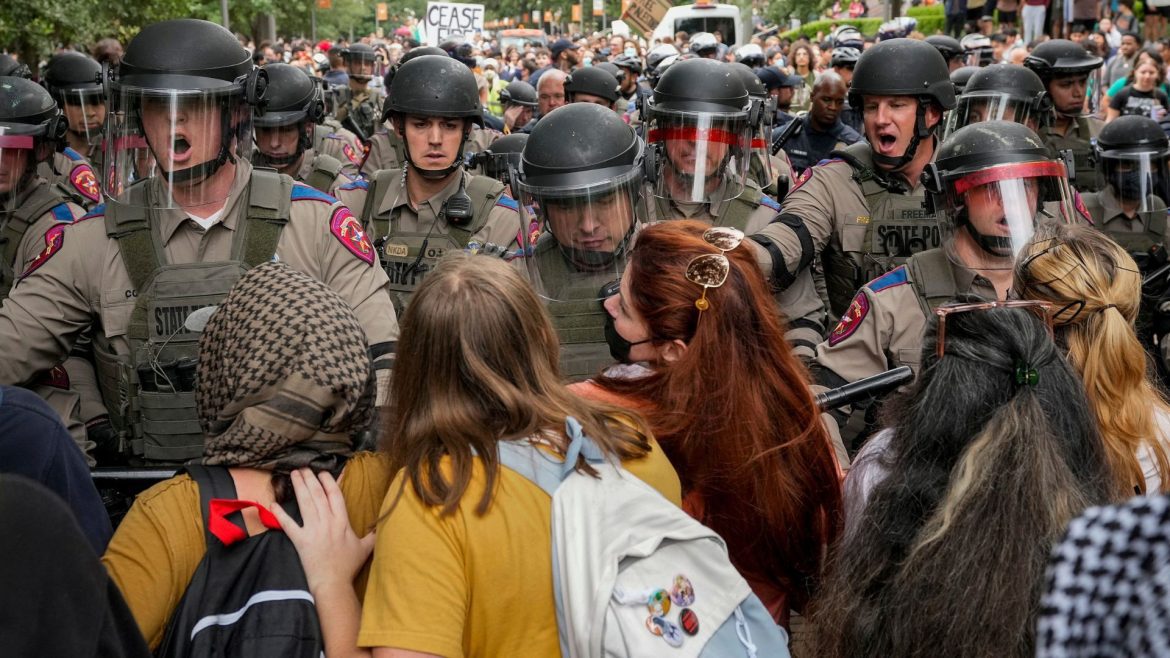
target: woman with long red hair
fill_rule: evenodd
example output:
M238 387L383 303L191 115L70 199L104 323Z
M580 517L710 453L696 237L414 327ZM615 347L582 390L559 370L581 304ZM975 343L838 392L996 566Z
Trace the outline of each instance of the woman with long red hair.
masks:
M790 610L802 610L816 588L825 549L837 537L841 516L840 472L829 437L810 392L808 371L792 354L784 338L784 324L757 265L740 232L695 221L670 221L649 226L638 235L617 293L605 302L612 322L606 333L615 356L631 365L616 367L574 388L579 394L625 405L641 411L682 480L685 510L726 539L732 560L779 623L787 625Z

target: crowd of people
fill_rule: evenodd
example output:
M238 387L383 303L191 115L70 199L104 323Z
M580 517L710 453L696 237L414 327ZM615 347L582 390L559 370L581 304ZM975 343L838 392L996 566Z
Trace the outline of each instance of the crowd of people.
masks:
M1073 23L1070 39L1018 36L1012 6L999 2L1000 26L975 19L961 37L915 33L913 21L884 26L875 39L844 25L819 39L767 37L737 46L712 33L679 33L659 43L605 34L508 47L484 35L427 47L408 38L253 44L210 22L184 18L148 25L123 46L57 52L35 67L0 59L0 524L27 528L28 542L0 541L0 571L36 590L34 611L70 611L50 624L33 614L0 616L0 644L28 655L569 656L690 654L728 656L1006 656L1157 655L1170 641L1162 618L1170 544L1170 263L1166 249L1170 172L1164 36L1154 48L1108 19Z

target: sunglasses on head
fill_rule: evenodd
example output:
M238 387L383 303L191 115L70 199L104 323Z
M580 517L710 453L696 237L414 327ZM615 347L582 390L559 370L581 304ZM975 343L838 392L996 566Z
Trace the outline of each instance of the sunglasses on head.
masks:
M998 308L1022 308L1031 312L1046 323L1050 337L1053 333L1052 303L1035 300L1008 300L943 306L935 309L934 313L937 319L936 342L936 355L940 360L945 353L946 320L948 316L966 312L983 311Z
M700 312L710 309L710 303L706 298L707 289L720 287L725 283L730 271L730 262L725 253L738 247L744 239L744 233L737 229L726 227L712 227L704 232L702 237L705 242L720 250L720 254L705 254L692 258L687 265L685 276L687 280L703 288L702 296L693 303Z

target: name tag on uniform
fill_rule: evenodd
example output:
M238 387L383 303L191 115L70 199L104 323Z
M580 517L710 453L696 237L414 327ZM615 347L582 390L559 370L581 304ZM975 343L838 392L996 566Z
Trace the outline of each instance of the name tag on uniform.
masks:
M409 256L409 248L405 245L393 243L387 243L384 247L384 251L387 256L404 258Z

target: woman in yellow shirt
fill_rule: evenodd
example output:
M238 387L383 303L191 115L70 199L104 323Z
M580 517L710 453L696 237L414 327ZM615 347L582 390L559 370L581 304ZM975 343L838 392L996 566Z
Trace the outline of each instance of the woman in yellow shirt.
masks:
M563 433L566 417L575 417L599 446L675 504L680 504L679 478L638 417L618 408L576 397L561 384L557 335L539 299L515 269L497 258L460 256L445 258L418 289L402 320L390 413L386 426L386 451L399 471L390 488L377 529L373 564L362 610L349 584L354 566L362 561L364 545L346 526L345 514L330 479L294 478L302 510L317 504L321 514L305 517L305 529L288 528L300 553L319 609L329 657L371 654L354 647L354 640L377 656L510 657L560 655L551 556L551 497L522 476L498 465L497 444L501 441L528 441L553 454L563 455L568 443Z

